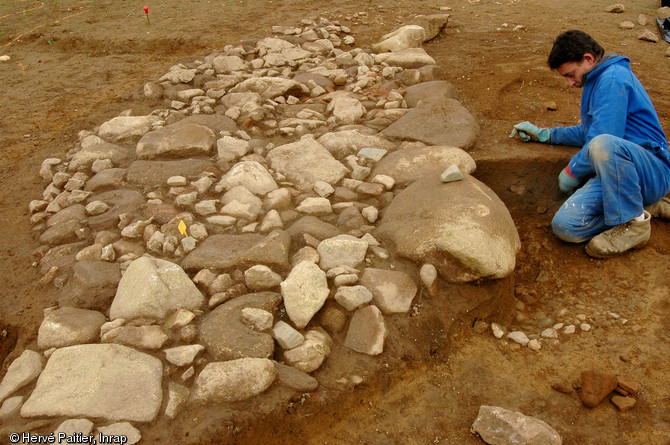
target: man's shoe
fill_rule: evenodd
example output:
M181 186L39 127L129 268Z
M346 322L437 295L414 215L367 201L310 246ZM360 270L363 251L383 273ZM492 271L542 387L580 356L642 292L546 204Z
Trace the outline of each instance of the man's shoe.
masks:
M650 238L651 230L650 220L651 216L648 211L644 211L645 220L640 221L634 220L621 224L601 233L590 240L585 249L586 253L593 257L602 259L612 257L623 253L632 249L636 249L644 247Z
M651 215L653 217L659 218L661 219L670 221L670 198L664 197L659 201L652 205L645 208Z

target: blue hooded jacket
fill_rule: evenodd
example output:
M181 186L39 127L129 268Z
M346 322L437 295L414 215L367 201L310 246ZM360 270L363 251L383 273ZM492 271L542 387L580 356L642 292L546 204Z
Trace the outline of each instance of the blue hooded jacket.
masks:
M622 138L646 149L654 151L670 165L670 155L668 151L668 143L657 114L646 91L630 68L630 61L628 57L608 54L588 72L584 74L584 86L581 103L581 124L569 127L556 127L550 129L550 140L552 144L578 146L585 146L596 136L606 134ZM592 172L586 152L582 149L572 157L568 165L573 177L580 178Z

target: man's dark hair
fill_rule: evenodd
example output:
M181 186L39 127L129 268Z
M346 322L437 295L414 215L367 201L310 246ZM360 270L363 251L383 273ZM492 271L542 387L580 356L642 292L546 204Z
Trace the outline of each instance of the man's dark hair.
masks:
M592 53L597 60L604 55L604 48L597 43L590 35L578 30L569 30L558 36L554 42L553 46L548 58L547 63L551 69L556 69L566 62L580 62L586 53Z

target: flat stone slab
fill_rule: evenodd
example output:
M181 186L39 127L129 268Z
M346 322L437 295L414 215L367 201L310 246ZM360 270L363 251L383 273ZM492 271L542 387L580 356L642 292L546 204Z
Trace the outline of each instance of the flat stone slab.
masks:
M331 154L338 159L342 159L349 155L356 154L361 148L370 147L388 150L395 149L396 144L378 135L372 135L364 134L357 130L344 130L340 131L329 132L318 138L317 142L324 146Z
M154 420L160 408L163 396L161 387L163 368L159 359L124 346L109 344L89 344L72 346L56 350L51 356L32 393L21 409L21 416L26 417L48 416L81 417L93 418L99 417L111 420L125 420L137 422L150 422Z
M294 143L283 145L275 148L269 152L267 157L271 167L288 178L300 190L311 190L317 181L323 181L334 185L349 173L345 166L335 159L329 151L314 139L306 138Z
M466 150L473 146L480 129L476 120L457 100L451 99L440 101L422 102L381 132L384 136L401 140L419 141L427 144L459 147Z
M242 267L247 268L259 264L264 264L275 270L280 270L288 267L288 255L290 244L290 237L286 231L276 231L266 236L256 234L230 235L226 234L209 236L193 251L183 260L182 267L188 271L198 271L202 269L225 269L233 267Z
M513 444L525 444L562 445L562 440L559 434L545 422L535 418L527 416L521 413L494 406L480 406L478 415L471 427L471 432L480 436L483 441L489 444L498 444L502 445Z
M275 364L267 358L243 358L224 362L214 362L207 364L203 370L196 379L192 394L192 400L203 403L212 402L231 402L245 400L263 393L276 380L277 372Z
M372 294L375 305L385 313L403 313L409 311L412 302L417 292L418 288L416 284L412 278L404 272L373 268L366 268L361 278L361 284L367 288Z
M429 171L436 170L443 170L453 165L457 165L463 174L472 174L476 169L476 164L473 158L466 152L460 148L451 146L426 146L407 148L390 153L377 163L371 173L372 177L379 174L393 177L397 186L404 187L417 180L424 178Z
M38 333L38 347L41 349L57 348L79 344L90 343L95 341L99 338L100 332L100 328L106 321L106 317L101 312L83 309L68 307L63 307L48 314L40 325Z
M5 375L0 383L0 404L11 394L34 380L39 375L42 370L43 364L43 360L42 355L37 352L30 350L25 350L18 358L14 360L7 370Z
M216 136L212 130L202 125L194 124L184 124L173 126L171 125L148 133L141 138L137 145L136 152L139 159L149 159L161 156L168 157L184 157L202 155L209 155L216 140Z
M121 146L106 142L103 142L85 147L74 154L68 169L75 171L84 170L89 170L95 160L109 159L116 165L123 164L130 160L134 155L133 150Z

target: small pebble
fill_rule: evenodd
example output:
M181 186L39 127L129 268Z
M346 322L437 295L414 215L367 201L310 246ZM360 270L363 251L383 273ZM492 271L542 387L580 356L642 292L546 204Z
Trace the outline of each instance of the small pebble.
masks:
M580 325L580 329L583 331L587 332L591 330L591 325L587 323L583 323Z

